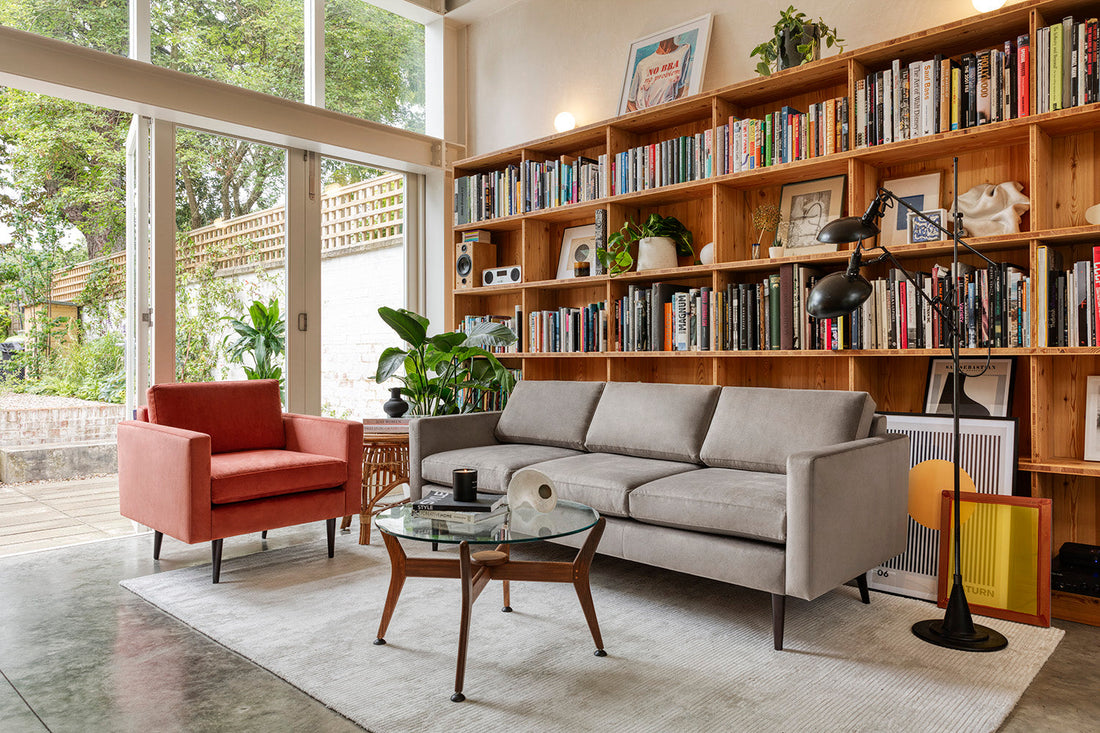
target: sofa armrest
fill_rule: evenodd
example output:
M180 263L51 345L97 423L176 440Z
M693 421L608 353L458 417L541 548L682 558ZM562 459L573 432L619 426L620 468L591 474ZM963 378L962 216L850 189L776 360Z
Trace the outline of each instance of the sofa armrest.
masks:
M308 415L283 413L283 422L286 435L287 450L332 457L346 462L347 478L343 486L345 490L345 514L357 514L361 511L362 497L363 450L363 426L361 422Z
M414 499L421 499L423 483L421 472L421 461L430 455L456 449L498 444L495 434L495 429L501 415L500 411L455 415L413 418L410 422L410 446L409 450L410 466L410 496Z
M831 590L904 551L907 537L909 448L909 436L892 434L853 441L818 450L802 452L788 456L786 574L786 594L809 600Z
M206 541L212 539L210 466L211 440L208 434L138 421L122 421L118 424L117 444L120 511L122 515L187 543Z

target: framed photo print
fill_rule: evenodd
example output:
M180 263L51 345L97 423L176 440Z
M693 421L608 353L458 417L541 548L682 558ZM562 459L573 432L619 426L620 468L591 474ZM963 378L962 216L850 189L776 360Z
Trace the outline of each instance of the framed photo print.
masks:
M882 186L892 192L900 199L922 212L938 209L940 205L941 172L936 172L917 176L883 181ZM896 204L892 208L887 210L880 223L880 243L888 247L892 245L903 244L907 241L909 210Z
M946 238L945 234L920 216L913 212L908 212L907 242L911 244L942 241ZM934 209L920 212L944 229L949 229L946 209Z
M825 224L842 216L844 207L846 176L842 175L793 184L784 184L782 188L780 210L781 219L778 231L783 237L783 256L824 252L836 252L837 244L825 244L817 241L817 235Z
M574 278L574 263L583 262L589 263L590 269L595 260L595 224L567 228L563 231L562 240L556 279Z
M1083 460L1094 461L1100 461L1100 376L1087 376L1084 434L1085 438Z
M650 35L636 41L631 45L619 105L619 114L649 108L701 92L701 81L706 59L712 16L708 14L685 23Z
M985 358L969 359L960 359L959 372L960 391L959 406L961 416L974 417L1007 417L1010 413L1014 379L1015 361L1013 357L991 358L987 370ZM951 415L954 384L953 366L950 358L931 358L926 386L925 413Z

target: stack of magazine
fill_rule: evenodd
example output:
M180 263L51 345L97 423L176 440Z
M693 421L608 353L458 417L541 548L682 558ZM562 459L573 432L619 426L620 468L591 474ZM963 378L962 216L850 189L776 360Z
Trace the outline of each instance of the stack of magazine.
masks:
M476 501L470 502L456 500L450 491L435 490L410 504L412 517L443 521L453 524L472 524L486 522L497 519L507 514L506 496L478 493Z

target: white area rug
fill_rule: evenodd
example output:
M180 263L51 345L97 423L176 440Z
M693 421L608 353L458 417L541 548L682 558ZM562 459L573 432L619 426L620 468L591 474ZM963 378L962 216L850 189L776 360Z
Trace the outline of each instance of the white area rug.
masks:
M209 565L126 580L124 586L192 627L260 665L375 733L430 731L995 731L1063 636L1063 632L981 618L1009 638L1009 649L998 653L963 653L925 644L909 633L914 621L943 616L932 604L875 593L869 606L859 603L857 589L843 587L811 602L787 600L785 652L772 650L769 595L599 556L593 562L592 591L608 657L598 658L571 585L513 583L510 614L501 613L500 583L488 585L474 609L465 682L466 703L452 703L460 594L457 580L409 578L382 647L372 645L387 590L390 563L382 546L339 545L335 559L326 558L322 541L225 561L219 586L211 584ZM518 558L564 559L571 550L550 545L513 550Z

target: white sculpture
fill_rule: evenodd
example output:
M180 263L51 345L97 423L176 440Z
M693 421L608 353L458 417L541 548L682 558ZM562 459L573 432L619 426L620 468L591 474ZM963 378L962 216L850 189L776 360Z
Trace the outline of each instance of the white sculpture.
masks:
M958 197L959 211L963 214L962 225L968 235L972 237L991 236L1019 232L1019 223L1021 215L1029 209L1030 203L1029 198L1021 193L1023 186L1019 182L1007 181L996 185L985 183L977 185Z

